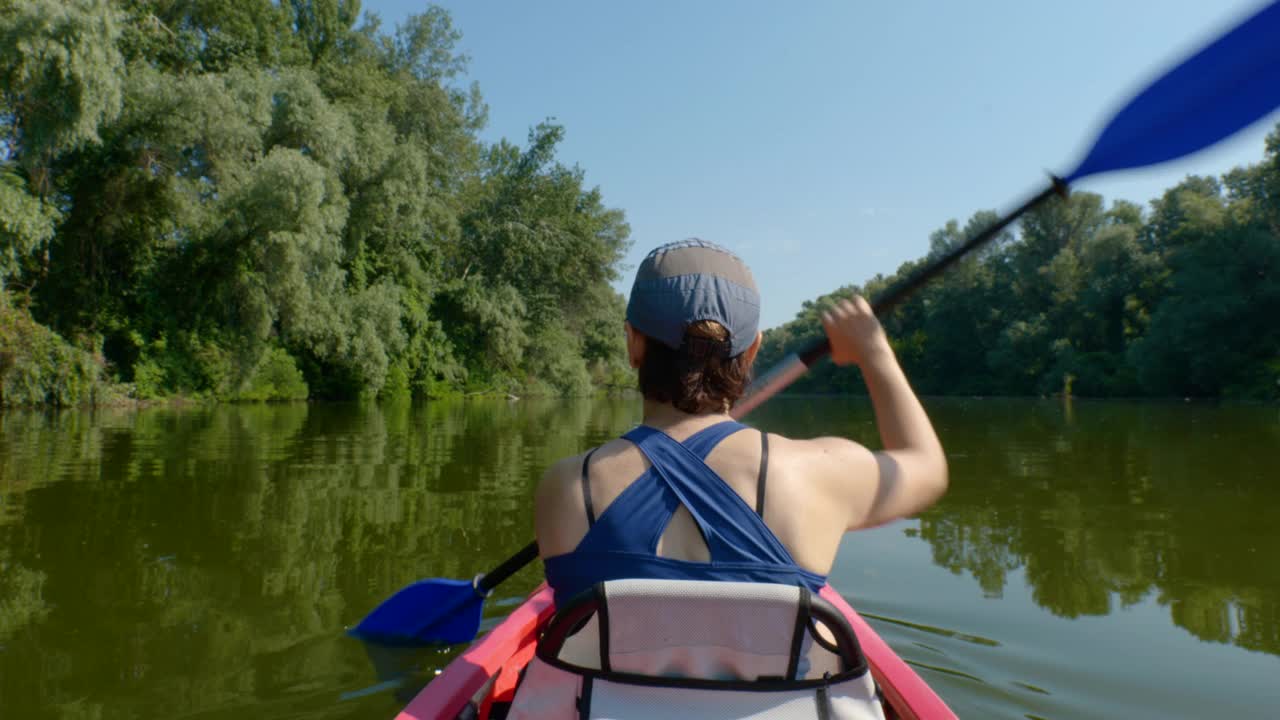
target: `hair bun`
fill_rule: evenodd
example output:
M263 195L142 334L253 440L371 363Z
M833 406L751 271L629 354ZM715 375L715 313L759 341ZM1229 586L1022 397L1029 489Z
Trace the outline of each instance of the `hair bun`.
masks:
M732 347L730 340L717 340L710 338L698 336L690 336L686 335L680 349L681 353L689 359L700 360L715 357L726 359L730 356Z

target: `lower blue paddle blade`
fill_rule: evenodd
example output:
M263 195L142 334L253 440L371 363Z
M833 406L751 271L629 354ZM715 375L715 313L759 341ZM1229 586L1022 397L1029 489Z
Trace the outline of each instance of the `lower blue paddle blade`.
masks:
M460 643L473 640L479 628L484 598L476 593L471 581L447 579L429 579L416 582L398 591L376 608L348 633L364 641L392 644Z

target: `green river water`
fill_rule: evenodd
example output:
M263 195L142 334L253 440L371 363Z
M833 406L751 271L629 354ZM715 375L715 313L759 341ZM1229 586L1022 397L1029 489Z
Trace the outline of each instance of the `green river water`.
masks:
M389 718L457 649L419 649L398 659L413 670L401 683L379 683L365 649L342 631L394 590L421 576L470 577L506 557L532 537L528 498L547 463L617 435L639 420L639 403L630 401L478 401L385 406L324 404L0 414L0 719L57 719ZM847 537L830 581L963 718L1280 718L1280 408L1174 403L937 399L925 401L950 457L952 486L944 501L920 517ZM865 399L778 398L752 415L754 425L792 436L843 434L875 446L875 426ZM540 569L534 566L500 587L485 609L490 627L538 582Z

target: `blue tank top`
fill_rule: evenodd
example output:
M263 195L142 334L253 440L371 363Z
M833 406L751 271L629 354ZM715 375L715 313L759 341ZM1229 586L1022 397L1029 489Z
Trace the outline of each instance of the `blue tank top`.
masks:
M632 578L765 582L804 586L817 593L826 583L826 577L801 568L759 515L705 463L705 458L722 439L746 426L729 420L700 430L681 444L657 429L641 425L622 437L636 445L652 466L620 494L595 521L574 551L545 559L545 574L558 606L601 581ZM697 562L657 556L657 545L673 514L680 506L686 507L708 544L710 562Z

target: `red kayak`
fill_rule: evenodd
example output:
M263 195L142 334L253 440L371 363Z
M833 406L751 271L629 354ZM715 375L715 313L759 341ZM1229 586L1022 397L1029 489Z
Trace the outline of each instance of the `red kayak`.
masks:
M460 717L487 720L493 702L510 702L514 695L520 672L534 657L539 629L549 622L555 611L551 590L543 585L506 619L451 663L415 697L396 720L452 720ZM909 720L945 720L957 717L934 692L829 585L819 594L844 614L855 633L883 695L886 716Z

